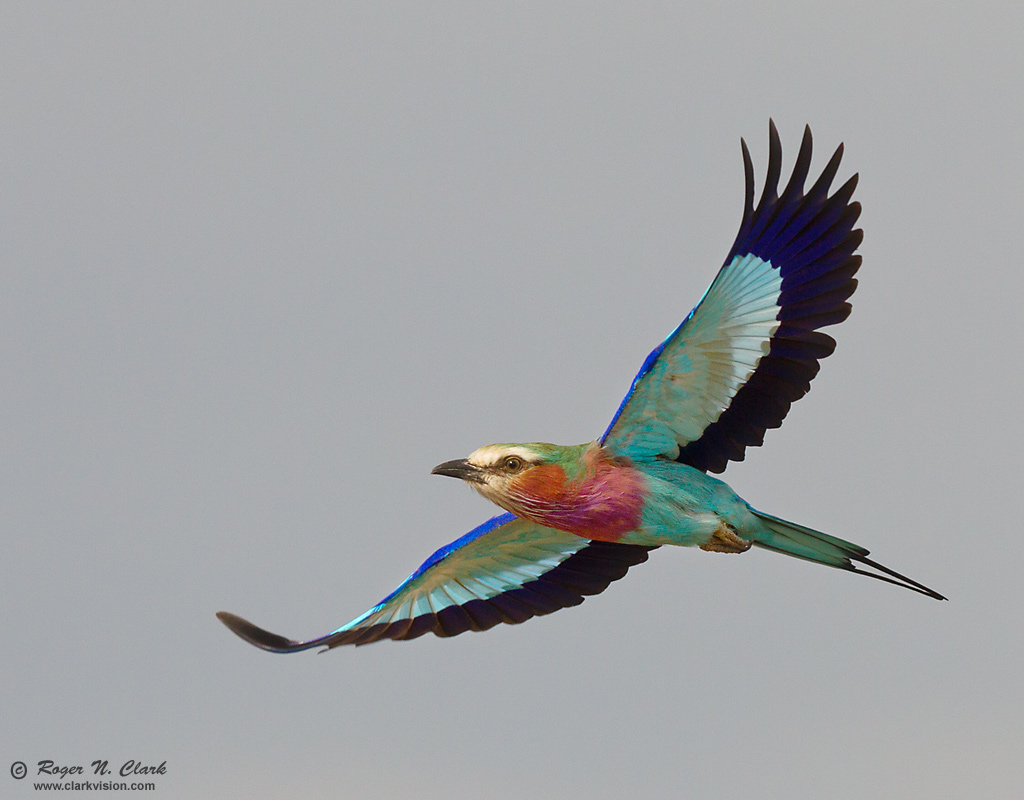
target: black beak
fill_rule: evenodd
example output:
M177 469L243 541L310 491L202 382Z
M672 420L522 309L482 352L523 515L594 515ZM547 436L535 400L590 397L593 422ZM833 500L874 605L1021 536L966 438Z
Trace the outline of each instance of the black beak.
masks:
M432 469L431 474L443 475L458 478L469 482L484 483L483 470L464 459L459 459L451 461L445 462Z

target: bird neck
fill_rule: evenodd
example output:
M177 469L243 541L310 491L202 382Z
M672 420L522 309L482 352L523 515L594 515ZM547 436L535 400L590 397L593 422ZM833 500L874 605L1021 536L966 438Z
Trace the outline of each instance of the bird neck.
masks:
M509 510L543 525L567 531L585 538L606 541L616 541L624 534L639 527L646 493L646 484L642 474L627 460L612 456L596 443L576 448L566 448L569 458L537 466L526 472L510 493Z

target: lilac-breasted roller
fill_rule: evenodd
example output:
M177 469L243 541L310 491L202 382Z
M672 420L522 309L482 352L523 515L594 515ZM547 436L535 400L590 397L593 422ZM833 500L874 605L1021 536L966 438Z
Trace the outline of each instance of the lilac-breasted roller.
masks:
M753 166L746 144L741 140L745 177L745 207L738 235L722 267L698 304L664 342L648 355L603 436L591 443L568 446L539 443L487 445L464 458L439 464L432 473L459 478L506 511L435 552L394 591L367 612L329 634L302 642L271 633L225 611L217 615L231 630L255 646L277 653L415 637L431 632L444 637L524 620L582 603L586 595L598 594L661 545L695 546L706 551L743 554L753 546L887 581L940 600L942 595L870 559L866 548L756 510L711 473L721 473L730 460L743 460L746 447L762 445L766 429L780 426L792 403L807 393L822 359L834 352L835 340L818 330L846 319L862 258L855 254L863 233L854 227L861 205L852 201L857 175L828 195L844 150L841 144L812 188L804 191L812 153L812 136L806 127L791 178L780 195L781 147L775 125L770 123L768 174L755 208Z

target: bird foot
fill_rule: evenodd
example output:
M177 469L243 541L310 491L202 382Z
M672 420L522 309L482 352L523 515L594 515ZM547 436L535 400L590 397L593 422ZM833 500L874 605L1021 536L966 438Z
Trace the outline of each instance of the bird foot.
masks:
M750 549L752 542L741 538L727 525L722 524L704 544L700 545L700 549L711 552L736 553L741 553Z

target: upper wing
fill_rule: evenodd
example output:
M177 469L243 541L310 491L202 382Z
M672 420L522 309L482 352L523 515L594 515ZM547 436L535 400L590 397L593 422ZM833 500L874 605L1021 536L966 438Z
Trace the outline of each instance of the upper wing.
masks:
M469 630L482 631L502 622L513 624L583 602L584 595L596 594L625 575L629 567L645 561L652 547L592 541L558 530L538 525L507 513L495 517L433 554L391 594L365 613L330 634L307 641L294 641L264 630L226 611L216 614L234 633L257 647L274 652L294 652L319 646L360 645L384 639L412 639L430 631L439 636L453 636Z
M849 202L857 182L856 174L829 198L828 191L843 155L841 144L810 191L803 193L813 149L810 130L806 127L791 179L780 197L777 193L781 167L781 147L774 123L770 123L769 165L763 193L755 210L753 168L746 144L741 140L746 184L744 216L736 239L724 265L698 305L669 337L647 357L601 441L611 451L640 460L663 456L710 472L723 472L728 460L743 460L746 446L762 445L765 429L780 426L793 401L803 397L819 368L819 360L833 353L836 341L816 329L844 321L852 307L845 301L854 292L861 257L852 255L862 240L862 231L852 229L860 213L860 204Z

